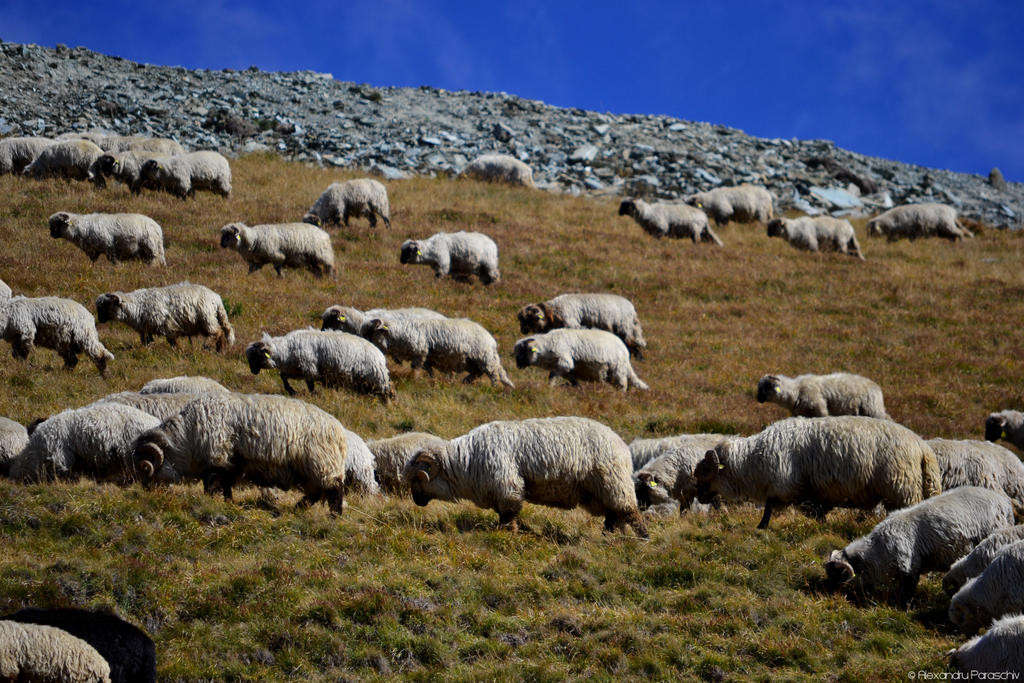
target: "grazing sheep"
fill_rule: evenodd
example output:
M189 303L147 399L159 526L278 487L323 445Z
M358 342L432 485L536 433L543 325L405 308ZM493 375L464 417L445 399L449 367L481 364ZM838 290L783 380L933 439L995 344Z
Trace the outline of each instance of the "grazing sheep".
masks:
M949 652L951 667L961 673L965 679L979 677L978 674L997 674L991 679L1007 680L1006 674L1018 674L1024 670L1024 615L1016 614L1002 617L993 622L984 635L977 636L958 648Z
M350 307L334 305L327 308L321 316L321 329L342 331L362 336L369 334L368 323L377 318L384 320L429 319L443 319L447 317L438 312L425 308L374 309L363 311Z
M86 140L67 140L54 142L42 148L34 160L23 169L23 175L35 178L62 177L77 180L90 180L102 186L102 176L96 178L99 174L96 163L103 154L103 150L93 143Z
M854 229L848 220L835 218L828 216L807 216L794 219L776 218L767 223L767 237L782 237L792 246L798 249L815 252L820 251L834 251L864 260Z
M1013 410L1006 410L996 413L991 413L985 421L985 440L994 442L1000 439L1008 441L1018 448L1024 450L1024 413Z
M220 247L235 249L249 265L249 274L268 264L272 265L280 278L283 267L305 268L319 278L325 274L334 277L336 272L334 255L329 235L319 228L305 223L271 224L248 226L243 223L230 223L221 229Z
M43 137L14 137L0 139L0 174L22 174L23 170L34 161L43 149L53 143L51 139Z
M637 498L641 510L649 510L657 514L672 514L677 511L681 514L690 508L697 496L697 482L693 474L695 468L709 450L713 448L726 437L719 434L686 434L659 439L634 440L629 446L634 463L634 479ZM637 455L642 452L650 452L660 454L640 467L636 469ZM722 507L716 499L712 504L718 508Z
M184 406L199 395L191 393L164 393L144 394L137 392L126 391L107 395L95 401L92 405L103 403L116 403L133 407L153 416L162 421L167 419L179 413Z
M156 683L156 654L154 642L145 632L128 622L112 614L73 608L25 608L0 619L8 621L43 625L57 628L88 643L106 660L110 667L110 678L113 683Z
M470 319L415 319L386 321L374 318L368 325L368 340L399 363L410 361L414 370L423 366L431 377L435 368L444 372L468 372L463 382L470 383L482 375L487 375L494 386L500 383L510 388L514 387L501 364L495 339L485 328Z
M164 156L158 152L136 151L123 151L119 152L107 152L98 159L96 167L100 178L110 177L127 186L132 194L139 194L144 187L151 189L159 189L154 183L144 184L142 178L142 168L145 162Z
M350 217L367 217L371 228L376 228L378 214L383 220L386 227L390 228L390 212L387 191L384 185L377 181L369 178L362 178L339 183L333 183L323 192L303 218L303 222L319 226L344 224L348 228Z
M709 226L707 215L700 209L687 205L661 203L649 204L640 199L628 198L621 202L618 213L619 216L629 215L649 234L657 238L667 237L680 238L690 238L694 244L700 241L723 246L722 242Z
M105 376L106 364L115 358L99 340L93 317L83 306L70 299L55 297L30 298L18 296L0 304L0 336L12 346L12 355L16 358L27 359L34 345L50 348L56 351L64 361L65 369L70 370L77 366L79 354L84 352L96 365L101 375Z
M842 584L869 590L886 590L894 587L897 600L905 606L914 595L921 574L934 571L946 571L959 558L990 534L1013 524L1012 504L1002 493L979 487L967 486L951 490L890 514L875 526L870 533L851 542L842 550L834 550L823 565L830 581L835 586Z
M99 323L115 320L122 321L137 332L143 345L152 343L154 335L164 336L172 347L176 346L177 338L199 336L212 337L217 351L222 351L235 342L234 333L220 295L204 286L190 283L186 281L168 286L139 289L128 293L118 291L106 293L98 297L95 303Z
M466 499L481 507L494 509L499 514L499 523L516 529L518 516L524 502L568 509L581 505L594 515L605 515L605 530L612 531L629 524L639 536L646 538L647 532L639 513L631 477L631 460L628 448L615 432L603 424L582 417L557 417L487 423L449 442L443 447L421 449L406 466L402 479L409 485L415 504L425 506L433 499L449 501Z
M219 485L226 500L232 499L232 489L237 479L243 476L257 486L303 489L304 497L300 505L312 504L324 497L331 512L341 515L343 507L347 439L344 428L333 416L308 403L280 396L206 393L188 403L180 412L137 438L134 454L136 464L146 483L176 483L186 479L201 478L208 493Z
M522 334L542 333L559 328L591 328L609 331L620 337L633 355L642 359L646 343L634 306L628 299L617 295L598 293L572 293L560 295L546 301L527 305L520 309L517 316Z
M432 434L421 432L409 432L389 438L367 442L367 446L373 455L377 480L382 490L393 495L408 491L402 480L402 474L406 465L419 450L443 448L446 443L445 440Z
M401 247L400 262L404 264L421 264L433 266L436 278L449 275L458 281L468 281L472 275L477 275L483 284L488 285L500 281L500 271L498 265L498 247L492 239L481 233L460 231L455 233L437 233L424 240L406 240Z
M719 187L706 192L696 193L685 198L686 203L701 209L711 217L719 227L731 221L740 222L757 222L766 223L773 218L773 197L765 187L746 184L734 187Z
M0 417L0 476L8 476L11 461L24 449L28 441L27 429L19 423L5 417Z
M56 479L74 479L83 475L102 481L129 482L135 479L135 467L132 458L132 443L142 433L160 424L160 419L133 407L111 402L106 402L64 411L48 418L34 428L24 449L10 464L10 478L25 482L46 481Z
M375 463L374 456L363 439L355 433L345 428L347 450L348 454L346 459L345 468L346 473L345 484L347 492L360 492L370 495L381 495L380 487L375 476Z
M890 510L906 507L941 492L941 475L933 452L923 440L907 428L890 421L858 416L790 418L771 424L761 432L750 437L727 439L708 452L693 472L698 484L698 501L711 504L716 495L728 500L765 500L764 514L757 528L767 528L773 510L779 506L804 503L815 517L822 518L835 506L872 510L880 501Z
M979 486L1002 492L1012 501L1016 514L1024 516L1024 465L1018 457L1007 449L990 442L969 440L949 440L936 438L927 441L935 454L941 470L943 490L960 486Z
M214 380L203 376L177 376L179 377L154 379L146 383L138 392L143 395L150 394L183 393L226 392L231 391Z
M93 263L103 254L111 264L126 260L141 260L149 264L166 265L161 227L153 219L141 214L105 214L101 213L79 214L60 212L49 216L49 226L51 237L55 239L64 238L86 253Z
M919 238L939 237L953 241L975 236L959 223L956 210L948 206L932 203L924 203L895 207L868 221L867 230L870 237L886 236L889 243L905 237L911 241Z
M294 378L303 379L311 393L317 381L327 387L344 387L360 393L376 395L385 403L396 397L390 381L385 357L372 343L358 336L340 332L306 329L293 331L284 336L274 337L264 334L262 341L250 343L245 352L251 372L255 375L262 369L278 369L285 390L292 396L296 393L287 380Z
M814 417L845 415L856 415L890 419L885 409L882 390L876 383L862 376L846 373L833 373L826 375L805 374L790 378L784 375L765 375L759 381L757 387L757 399L758 403L773 402L789 409L793 416Z
M980 574L968 580L952 597L948 611L948 616L952 624L965 634L973 634L993 620L1009 614L1021 612L1024 608L1024 541L1018 541L1000 549L990 562Z
M459 174L465 177L485 181L500 182L534 188L532 169L525 163L511 156L499 154L484 154L469 162Z
M183 155L186 151L181 144L171 138L157 138L137 136L103 135L93 141L106 152L124 152L128 151L148 153L156 155L168 156Z
M575 387L580 380L591 382L607 382L625 391L630 387L646 390L650 388L636 374L629 361L629 351L620 338L608 331L592 329L555 329L550 332L521 339L516 342L513 352L518 368L537 366L549 371L549 384L553 385L558 377L565 378Z
M183 199L194 195L197 190L213 192L227 198L232 190L230 166L226 158L216 152L210 151L195 152L146 160L141 166L141 183L150 183L162 190Z
M969 579L978 575L983 571L1002 548L1024 539L1024 524L996 531L992 533L979 543L968 553L954 562L942 580L942 587L945 593L951 596L957 592Z
M7 681L20 681L42 683L110 683L110 665L91 645L59 628L35 624L26 624L5 620L0 622L0 679Z

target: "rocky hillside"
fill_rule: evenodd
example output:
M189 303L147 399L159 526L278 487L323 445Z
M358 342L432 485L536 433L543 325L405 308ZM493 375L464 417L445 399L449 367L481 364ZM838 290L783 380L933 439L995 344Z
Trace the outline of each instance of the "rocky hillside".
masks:
M140 64L78 48L0 43L0 135L56 135L66 131L96 129L176 138L189 148L241 153L270 149L289 157L343 167L361 167L393 179L412 174L454 173L479 153L497 151L512 154L529 163L541 188L577 194L638 195L673 199L720 184L761 183L772 189L780 208L807 212L864 213L905 202L936 201L956 205L964 215L994 226L1020 229L1024 215L1024 183L1005 183L997 170L988 178L867 157L837 147L829 140L761 139L727 127L658 116L601 113L555 107L503 93L453 92L432 88L380 88L334 80L331 75L311 72L266 72L258 69L209 71Z

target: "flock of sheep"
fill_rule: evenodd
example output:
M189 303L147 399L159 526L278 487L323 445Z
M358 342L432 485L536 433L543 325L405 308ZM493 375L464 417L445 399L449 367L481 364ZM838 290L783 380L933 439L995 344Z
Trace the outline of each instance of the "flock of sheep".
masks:
M1024 592L1012 578L1024 577L1024 525L1013 527L1015 515L1024 514L1024 465L1014 453L991 442L1002 439L1024 449L1024 415L1010 410L989 416L983 441L926 441L888 417L880 387L867 378L839 372L831 375L765 375L755 388L758 401L779 403L794 414L749 437L702 433L627 443L605 425L580 416L491 422L451 440L419 432L366 443L324 410L292 397L238 394L205 377L182 377L151 381L137 392L120 392L25 427L0 417L0 473L23 483L86 476L96 480L153 485L195 481L230 500L237 483L303 491L302 506L324 501L333 513L342 514L345 493L408 495L416 502L468 500L498 513L500 523L515 529L524 502L566 508L580 506L603 518L606 531L629 528L646 538L643 511L663 515L737 500L764 504L760 528L767 528L774 509L795 504L819 519L836 507L871 510L881 503L889 515L866 536L830 553L823 566L836 588L889 594L905 606L923 572L949 570L943 585L952 596L949 619L969 635L992 623L988 633L956 650L951 659L960 670L1020 670L1024 663L1024 616ZM302 329L252 342L244 350L251 373L276 369L289 396L296 393L289 380L340 388L390 401L395 396L386 359L426 372L465 373L466 383L485 375L496 385L514 386L502 366L494 337L478 323L419 308L361 310L335 304L323 312L320 330ZM629 359L642 356L646 343L633 303L618 295L566 294L524 306L517 315L523 337L513 347L517 366L547 369L550 382L608 382L621 389L647 389ZM230 195L230 164L216 152L187 153L171 140L89 136L53 141L28 138L0 139L0 172L125 183L134 193L147 188L185 198L198 190ZM772 197L763 187L743 186L695 194L684 204L652 204L630 197L618 208L650 234L723 245L709 224L758 221L797 248L863 255L849 222L828 217L774 218ZM331 184L298 223L262 225L227 224L220 231L220 246L238 251L252 272L262 267L304 268L319 276L336 273L330 237L322 228L360 218L391 225L387 188L373 179ZM144 345L163 335L172 346L179 337L207 336L221 353L236 342L220 295L201 285L186 283L102 294L94 302L99 322L120 321L136 331ZM84 352L103 374L114 357L100 342L92 313L70 298L16 296L0 281L0 334L21 359L36 345L56 350L70 370ZM91 258L165 264L161 226L141 214L57 214L49 217L51 236L71 241ZM432 266L436 276L499 283L498 247L486 234L459 232L404 242L399 261ZM900 238L971 236L948 206L918 205L895 208L869 221L869 234ZM19 644L53 634L30 634L12 621L0 621L0 675L27 675L39 655ZM530 167L512 158L489 154L468 165L465 175L532 186ZM118 680L83 654L81 677L64 673L60 680Z

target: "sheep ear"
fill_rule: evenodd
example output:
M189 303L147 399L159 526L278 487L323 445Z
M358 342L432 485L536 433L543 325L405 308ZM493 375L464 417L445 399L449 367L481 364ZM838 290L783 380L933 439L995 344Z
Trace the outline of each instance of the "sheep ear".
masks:
M427 470L423 469L417 469L415 477L423 483L429 483L430 479L430 476Z

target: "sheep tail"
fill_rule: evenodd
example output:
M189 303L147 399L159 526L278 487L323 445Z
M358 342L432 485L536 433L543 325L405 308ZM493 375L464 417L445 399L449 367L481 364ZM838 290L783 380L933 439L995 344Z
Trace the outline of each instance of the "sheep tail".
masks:
M926 451L923 455L921 464L922 470L922 489L924 498L928 498L942 493L941 480L941 472L934 452L928 447Z
M631 386L641 390L649 390L649 386L637 376L634 370L630 366L628 373L628 380L629 386Z
M235 336L233 328L229 321L229 320L226 310L223 306L219 306L216 313L218 324L222 331L222 335L226 346L232 346L235 342Z

